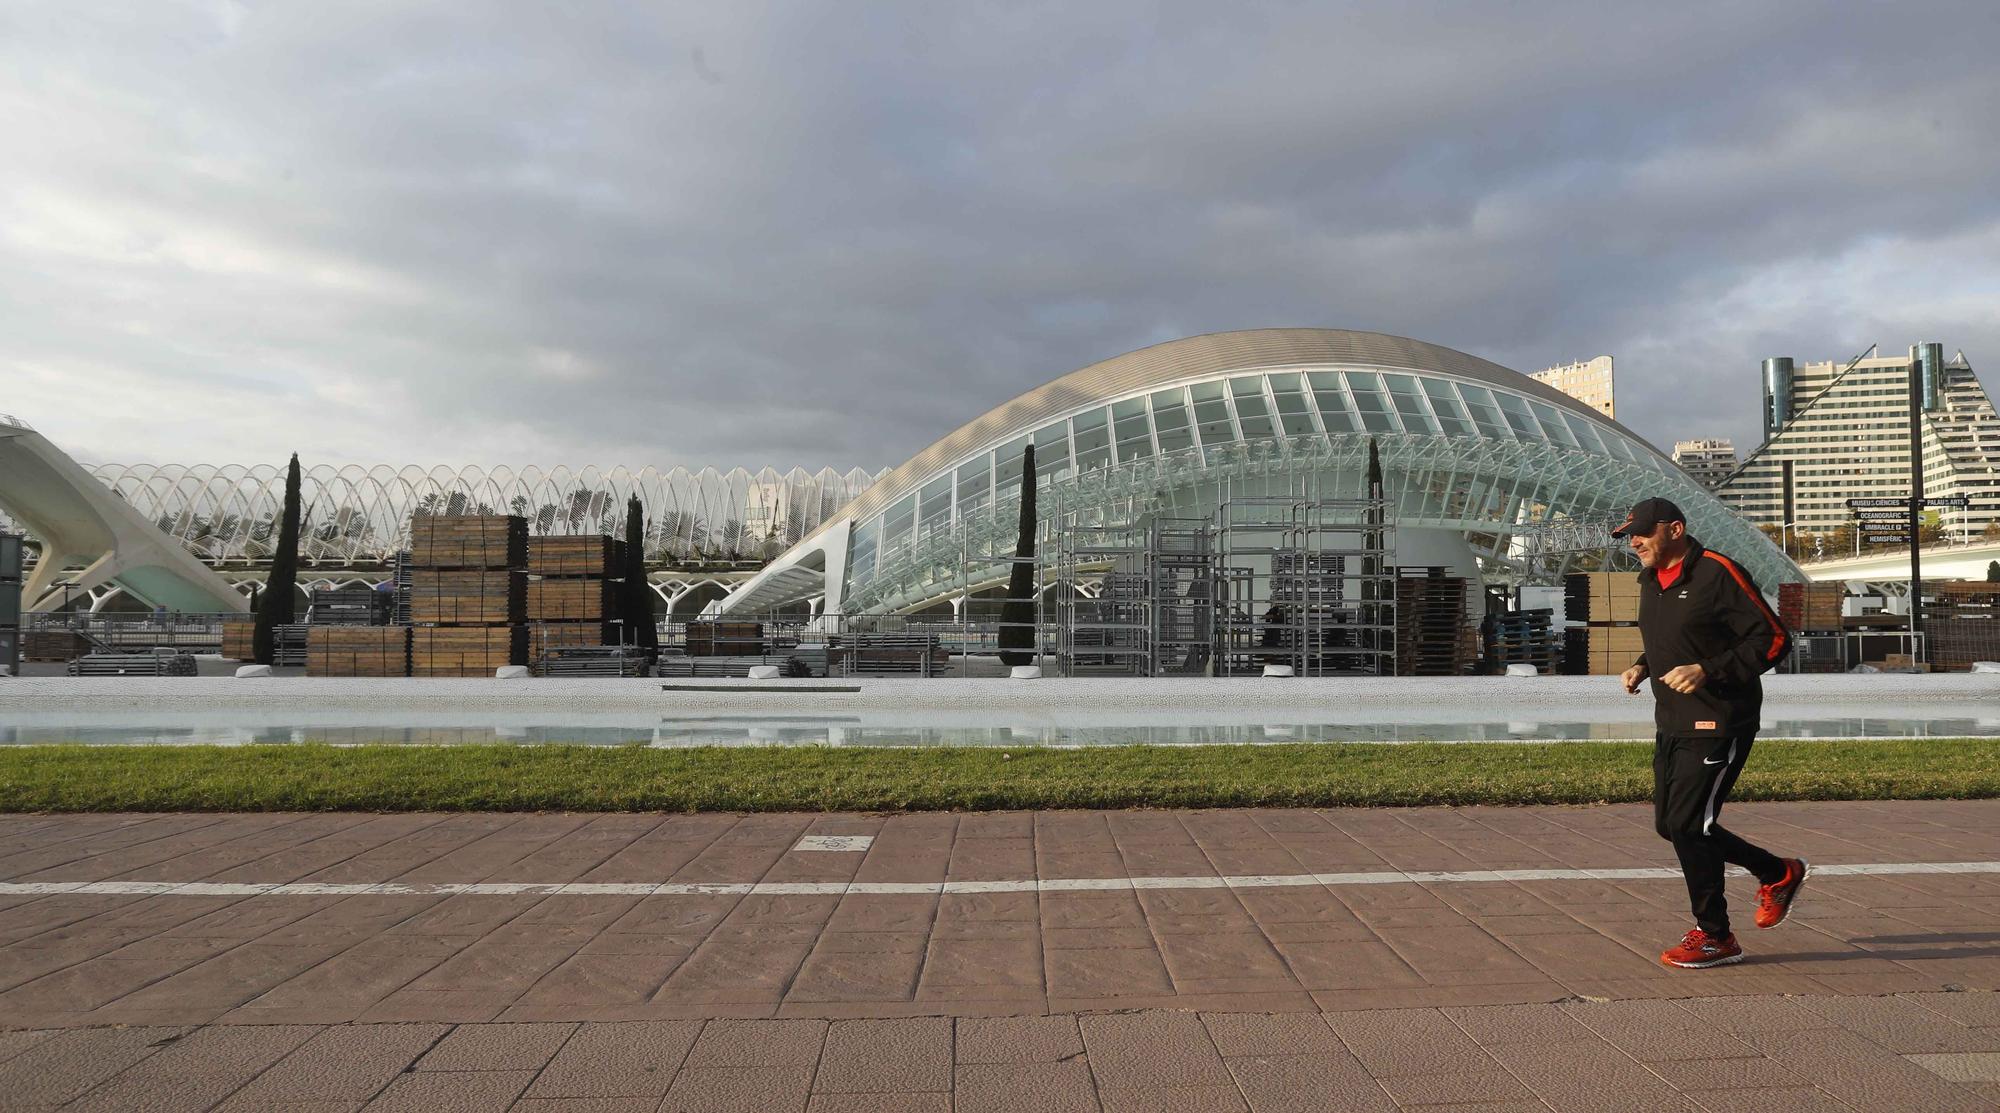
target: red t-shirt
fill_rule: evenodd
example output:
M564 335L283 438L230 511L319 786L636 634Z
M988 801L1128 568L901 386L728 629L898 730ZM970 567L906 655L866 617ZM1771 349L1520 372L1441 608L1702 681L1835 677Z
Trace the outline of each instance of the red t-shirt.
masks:
M1658 569L1656 573L1662 590L1667 590L1678 580L1685 565L1685 559L1668 568Z

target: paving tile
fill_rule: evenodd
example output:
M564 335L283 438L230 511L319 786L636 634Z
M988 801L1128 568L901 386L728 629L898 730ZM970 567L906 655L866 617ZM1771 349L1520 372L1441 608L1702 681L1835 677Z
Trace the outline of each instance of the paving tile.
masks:
M1453 1109L1475 1103L1540 1103L1533 1092L1513 1075L1494 1064L1490 1069L1465 1072L1442 1071L1435 1073L1382 1078L1380 1082L1385 1091L1402 1107L1449 1106Z
M460 1026L448 1034L416 1063L414 1069L421 1071L478 1071L541 1070L575 1031L578 1025L557 1023L543 1024L493 1023Z
M1513 1005L1481 1008L1446 1008L1444 1014L1480 1045L1489 1049L1515 1044L1588 1041L1594 1037L1592 1030L1563 1012L1532 1005Z
M1231 1085L1202 1087L1099 1087L1098 1096L1104 1113L1248 1113L1249 1108L1237 1088Z
M806 957L785 995L786 1002L821 1002L908 1001L913 998L925 957L921 951L905 950L851 951L816 949Z
M1979 1027L2000 1027L2000 992L1982 991L1978 992L1945 992L1908 994L1903 998L1964 1025Z
M955 1056L957 1064L1008 1063L1013 1064L1054 1063L1084 1055L1084 1048L1075 1015L961 1019L956 1022Z
M1457 1024L1435 1008L1334 1013L1326 1015L1327 1024L1354 1057L1377 1078L1442 1073L1475 1073L1498 1068L1491 1056Z
M811 1067L760 1066L719 1068L685 1067L675 1078L659 1109L661 1113L802 1113L808 1105L812 1075Z
M647 1096L657 1099L665 1093L703 1026L700 1021L659 1021L651 1022L585 1023L578 1028L530 1086L527 1098L585 1098Z
M1906 1055L1909 1061L1949 1081L1961 1083L2000 1083L2000 1052L1978 1052L1972 1053L1922 1054Z
M509 1113L655 1113L661 1103L659 1097L622 1097L618 1098L520 1098L509 1109ZM289 1110L279 1110L272 1113L295 1113Z
M230 1105L239 1106L320 1100L367 1102L447 1034L446 1026L431 1024L341 1026L325 1028L243 1087L231 1099Z
M1985 1051L1989 1049L1989 1039L1955 1021L1944 1018L1914 1002L1892 997L1871 997L1857 998L1803 998L1800 1003L1807 1009L1825 1017L1844 1030L1857 1034L1892 1051L1908 1054Z
M1874 1043L1847 1031L1816 1030L1749 1035L1745 1037L1790 1071L1839 1096L1843 1101L1865 1108L1923 1108L1929 1113L1954 1113L1986 1108L1988 1103Z
M1742 1089L1691 1092L1689 1096L1701 1109L1713 1113L1796 1113L1832 1109L1847 1110L1851 1107L1838 1102L1826 1091L1808 1087L1780 1089Z
M1226 1060L1227 1068L1253 1113L1318 1113L1327 1109L1367 1113L1378 1110L1389 1111L1397 1108L1389 1096L1352 1057L1344 1054L1334 1055L1253 1056Z
M919 984L919 996L944 991L962 994L969 987L994 987L1040 991L1043 985L1042 950L1038 938L1016 939L968 939L932 937Z
M913 1018L909 1019L837 1021L828 1030L813 1087L817 1093L874 1093L950 1091L953 1074L953 1023L947 1018Z
M689 1003L774 1001L780 1000L790 979L812 949L807 942L721 942L710 940L694 951L670 974L656 996L658 1000Z
M950 1092L938 1093L926 1093L812 1094L806 1113L952 1113L952 1098Z
M819 1059L828 1029L826 1021L800 1020L721 1020L707 1023L686 1059L686 1068L755 1067L812 1067Z
M1176 993L1173 981L1158 952L1149 948L1080 949L1049 950L1044 956L1049 995L1070 998L1114 998L1138 996L1168 996Z
M961 1063L956 1066L952 1113L1098 1113L1100 1106L1089 1066L1083 1060L1075 1059L1056 1063Z
M1103 1087L1194 1087L1228 1085L1231 1077L1199 1017L1190 1013L1151 1012L1139 1014L1100 1015L1080 1017L1079 1024L1094 1076Z
M678 954L575 954L543 976L516 1000L522 1005L541 1006L570 1004L583 1006L636 1004L651 999L686 958L686 952Z
M1567 1003L1560 1007L1565 1014L1578 1021L1635 1059L1651 1063L1678 1060L1712 1060L1753 1057L1759 1054L1755 1048L1725 1031L1688 1023L1689 1012L1674 1002L1658 1000L1628 1000L1622 1001Z
M1386 944L1373 942L1275 940L1274 945L1301 986L1311 990L1380 989L1427 985L1426 981Z
M829 932L928 932L937 917L941 897L929 894L849 894L841 899L826 923L825 930Z
M1217 1052L1225 1057L1310 1055L1341 1056L1346 1050L1320 1013L1263 1014L1205 1013L1202 1018Z
M410 1073L397 1078L377 1097L363 1108L368 1113L479 1113L508 1107L536 1076L532 1070L508 1071Z
M1039 905L1040 917L1045 930L1072 929L1079 930L1146 929L1146 917L1136 894L1131 892L1108 893L1066 892L1042 893Z
M67 1108L108 1113L137 1113L209 1108L310 1038L316 1030L309 1027L274 1027L253 1029L209 1028L195 1031L162 1046L72 1102ZM122 1041L109 1048L115 1056L130 1046ZM123 1056L112 1061L124 1066ZM90 1042L101 1043L104 1037L97 1037Z

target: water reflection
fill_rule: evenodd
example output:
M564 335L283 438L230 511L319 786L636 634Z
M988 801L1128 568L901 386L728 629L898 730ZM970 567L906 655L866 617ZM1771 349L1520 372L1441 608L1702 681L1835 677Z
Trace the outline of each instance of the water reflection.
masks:
M1466 742L1541 740L1628 740L1652 738L1652 724L1640 721L1340 721L1292 716L1265 722L1258 713L1212 714L1202 723L1171 714L1130 712L1062 717L991 713L898 712L845 715L720 715L648 717L631 713L579 713L551 723L547 714L214 712L181 716L133 711L24 714L0 726L0 745L69 742L110 745L241 744L295 743L437 745L496 743L659 746L1088 746L1133 744L1184 745L1225 743ZM1768 738L1821 738L2000 737L2000 718L1820 718L1767 720L1761 734Z

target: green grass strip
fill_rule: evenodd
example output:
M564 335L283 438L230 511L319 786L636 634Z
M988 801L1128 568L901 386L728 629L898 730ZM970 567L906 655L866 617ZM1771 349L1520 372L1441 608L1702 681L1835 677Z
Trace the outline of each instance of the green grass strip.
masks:
M1526 804L1579 804L1649 799L1651 743L1205 745L1046 749L643 748L571 745L0 746L0 812L168 811L899 811L1076 808ZM1739 800L1961 799L2000 797L2000 743L1990 739L1759 742L1733 796Z

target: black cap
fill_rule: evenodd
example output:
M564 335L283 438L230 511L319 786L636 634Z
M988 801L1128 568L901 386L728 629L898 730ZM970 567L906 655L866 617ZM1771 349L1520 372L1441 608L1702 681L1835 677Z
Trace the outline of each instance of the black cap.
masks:
M1679 507L1669 500L1662 498L1647 498L1636 503L1631 509L1626 520L1612 531L1611 535L1614 539L1624 537L1629 533L1650 534L1662 522L1686 522L1685 516Z

